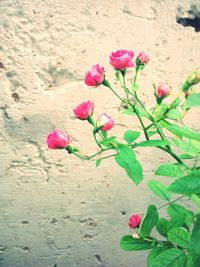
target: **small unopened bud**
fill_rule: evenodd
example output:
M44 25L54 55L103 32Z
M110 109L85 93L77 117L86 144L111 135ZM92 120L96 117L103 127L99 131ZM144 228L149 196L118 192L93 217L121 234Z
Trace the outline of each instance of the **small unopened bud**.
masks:
M200 82L200 68L198 69L197 69L192 73L189 75L186 81L188 82L189 85L190 83L190 86L194 85Z
M134 232L132 235L133 238L135 239L139 239L139 237L138 233Z
M182 90L184 93L188 91L189 90L191 86L195 85L200 82L200 68L197 69L190 74L187 78L185 82L182 86Z
M154 86L154 93L156 97L157 103L160 104L161 104L162 100L168 96L172 88L168 83L164 82L160 82L157 86Z

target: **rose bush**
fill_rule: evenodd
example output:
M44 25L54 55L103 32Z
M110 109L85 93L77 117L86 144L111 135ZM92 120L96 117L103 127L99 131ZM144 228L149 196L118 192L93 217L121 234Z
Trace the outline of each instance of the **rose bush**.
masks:
M136 151L142 147L154 147L170 155L173 162L169 163L162 163L155 171L155 176L162 176L162 180L155 179L148 181L148 186L152 193L167 203L159 207L151 203L147 208L146 213L142 218L137 214L132 215L128 222L129 227L133 229L133 233L123 237L120 243L122 249L129 251L150 250L147 262L147 267L200 267L200 167L198 163L200 155L200 133L182 124L182 118L194 107L200 106L200 94L196 92L194 86L200 82L200 73L199 68L191 73L181 87L177 95L172 101L164 102L172 90L171 86L164 81L159 83L152 91L156 98L155 105L148 110L139 97L140 90L137 83L138 73L143 71L150 58L145 52L140 52L133 63L134 52L125 50L119 50L110 54L110 63L115 69L117 80L122 87L121 94L117 93L105 76L104 68L96 63L85 76L85 83L89 86L98 86L102 84L118 98L122 107L119 111L126 115L136 116L143 132L130 129L124 132L123 142L119 141L116 136L109 136L109 131L114 125L114 120L108 115L104 113L94 118L94 104L89 100L80 104L74 109L74 113L79 119L88 121L91 125L94 138L99 150L91 155L84 155L79 149L70 145L71 139L65 131L54 131L48 135L47 140L48 147L52 149L64 148L71 154L83 160L96 159L96 166L100 165L103 160L114 157L117 164L124 169L129 178L137 185L143 180L143 171L141 163L138 161ZM133 79L129 80L127 70L135 66ZM163 208L167 208L168 216L162 217L158 212ZM183 206L182 199L190 203L190 208ZM171 183L167 187L165 180ZM157 231L156 238L153 234ZM169 177L174 178L169 181Z

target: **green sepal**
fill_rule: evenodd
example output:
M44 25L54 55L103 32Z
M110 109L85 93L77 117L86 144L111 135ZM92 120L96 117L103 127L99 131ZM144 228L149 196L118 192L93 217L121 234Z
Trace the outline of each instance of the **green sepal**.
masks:
M70 154L74 152L74 150L72 146L69 145L66 147L65 148L68 152Z
M91 115L89 115L87 119L90 124L94 126L94 121Z

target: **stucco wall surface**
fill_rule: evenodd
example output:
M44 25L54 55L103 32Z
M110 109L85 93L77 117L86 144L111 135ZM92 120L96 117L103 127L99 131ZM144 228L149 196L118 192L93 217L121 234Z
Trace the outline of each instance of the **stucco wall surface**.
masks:
M95 116L103 112L110 114L116 122L111 134L121 137L125 129L138 129L139 125L135 118L127 117L117 112L119 102L105 87L87 88L83 81L84 74L92 64L99 63L105 67L108 79L115 85L114 72L109 63L109 55L112 51L123 48L131 49L137 53L142 50L147 51L151 59L140 79L143 100L149 107L154 101L152 84L166 79L176 91L189 72L200 64L200 34L191 27L184 27L176 22L177 13L188 16L188 11L195 2L191 1L165 0L131 0L81 0L72 1L66 0L0 0L0 59L1 63L0 74L1 91L0 98L0 259L0 266L7 267L146 267L146 261L144 252L127 253L121 250L119 244L120 236L131 233L126 222L132 213L143 213L150 202L155 201L157 205L164 204L147 191L147 180L153 178L153 170L162 162L168 162L172 158L155 149L140 149L138 156L144 167L145 180L137 187L115 163L113 158L105 161L96 169L95 162L85 162L73 157L62 150L58 151L48 150L45 141L47 134L55 128L67 130L75 139L76 144L86 153L90 154L97 150L93 140L90 127L86 122L75 119L71 110L81 101L89 99L95 102ZM199 114L195 111L185 118L184 122L197 130L199 129Z

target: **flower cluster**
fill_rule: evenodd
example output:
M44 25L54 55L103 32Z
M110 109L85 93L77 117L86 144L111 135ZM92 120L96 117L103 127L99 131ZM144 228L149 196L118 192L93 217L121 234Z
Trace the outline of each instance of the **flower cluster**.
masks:
M111 53L110 58L110 63L114 69L122 72L122 73L131 67L143 65L143 66L149 62L149 56L143 51L139 53L134 64L134 52L123 49ZM86 72L84 82L85 80L85 84L91 87L96 87L102 84L110 88L109 82L105 80L105 72L104 68L98 64L94 64L90 70ZM58 130L54 130L53 132L48 135L47 140L48 147L52 149L57 149L66 148L72 140L69 137L67 133L63 131ZM94 108L94 103L88 100L81 103L73 109L75 116L81 120L88 120L91 124ZM107 131L111 129L114 125L114 121L111 117L104 113L98 116L96 123L94 125L96 128L102 131ZM169 95L171 88L172 87L165 82L160 82L156 88L155 86L155 94L156 98L160 101Z

